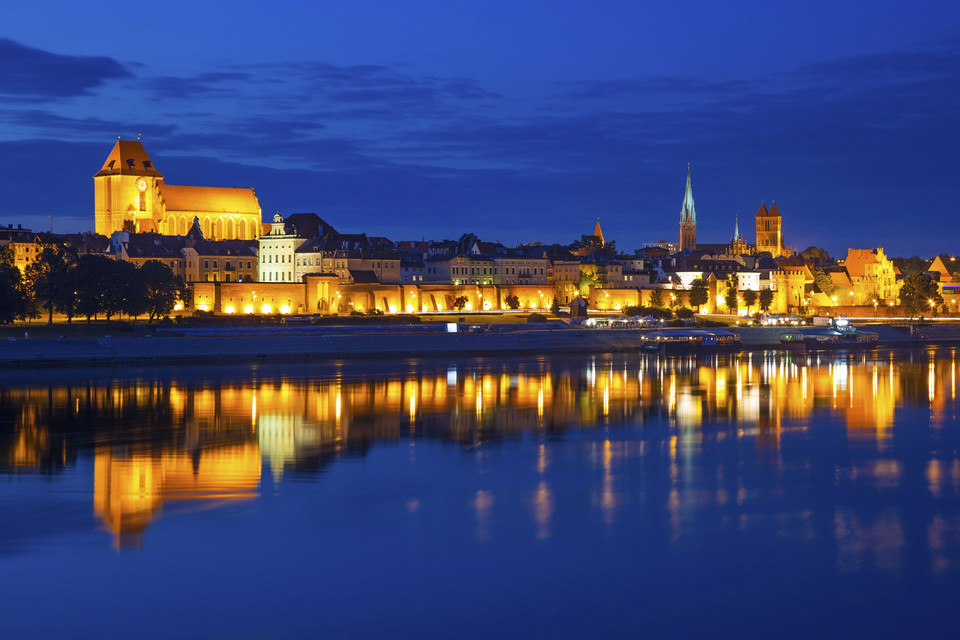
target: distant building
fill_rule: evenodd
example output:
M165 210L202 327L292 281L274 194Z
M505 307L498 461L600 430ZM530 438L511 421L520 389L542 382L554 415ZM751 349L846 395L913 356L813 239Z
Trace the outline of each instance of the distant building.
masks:
M258 274L257 261L257 242L249 240L228 240L212 241L205 239L199 227L199 223L196 219L187 234L180 236L161 235L156 233L134 233L118 231L111 236L106 255L115 259L131 262L139 267L148 261L158 261L168 266L177 275L181 276L187 282L256 282Z
M764 202L762 203L756 215L756 252L769 252L774 259L786 256L790 253L785 246L782 234L782 216L774 202L768 210Z
M660 249L670 254L677 253L680 249L680 245L677 243L664 240L660 240L652 242L646 242L641 245L644 250L653 249Z
M27 266L37 259L40 250L36 234L29 229L23 229L19 223L15 229L11 223L6 227L0 227L0 247L9 248L13 254L14 264L21 272L25 272Z
M284 218L278 214L274 216L269 228L259 239L258 279L262 282L299 282L303 272L302 258L295 255L301 246L310 241L325 237L336 233L335 229L314 213L296 213ZM324 270L318 262L315 269L312 263L305 272Z
M169 235L185 235L196 217L205 237L214 240L230 239L253 240L259 237L261 225L261 208L253 188L229 188L168 185L147 154L139 140L118 140L98 173L94 176L95 190L95 225L97 234L109 236L118 231L136 232L153 232Z
M682 251L690 249L695 249L697 245L696 238L696 214L692 189L690 166L688 163L688 172L686 182L685 194L681 211L680 228L680 243L679 250Z

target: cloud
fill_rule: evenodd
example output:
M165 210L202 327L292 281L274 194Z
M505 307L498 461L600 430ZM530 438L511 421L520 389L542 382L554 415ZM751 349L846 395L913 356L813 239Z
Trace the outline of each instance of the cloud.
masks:
M34 101L39 101L86 95L111 80L129 78L133 75L125 66L113 58L103 57L62 55L29 47L9 39L0 39L0 94L16 99Z
M163 99L193 99L206 94L235 95L242 95L246 85L254 79L253 74L238 72L210 72L187 77L165 76L154 78L145 78L142 83L157 97Z
M678 76L653 76L649 77L616 80L594 81L561 81L556 85L564 90L560 94L561 98L577 100L606 100L622 98L648 98L652 96L679 95L694 95L703 97L733 95L755 89L756 83L745 81L706 82L697 78Z

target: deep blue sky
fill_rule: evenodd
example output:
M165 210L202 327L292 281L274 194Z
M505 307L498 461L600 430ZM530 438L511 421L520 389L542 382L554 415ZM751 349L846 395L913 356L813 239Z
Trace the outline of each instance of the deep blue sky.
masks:
M119 134L132 139L141 131L146 149L170 184L255 186L265 214L315 211L339 229L404 239L456 237L470 230L491 241L568 241L591 231L596 218L624 250L658 238L676 239L687 162L692 163L700 242L726 242L737 214L750 242L753 216L762 200L775 200L784 215L786 241L799 249L814 243L844 255L847 247L885 246L891 255L956 251L960 242L955 206L960 143L960 3L952 1L661 3L609 0L602 3L438 0L263 3L243 0L230 4L169 1L160 6L62 2L18 3L0 9L0 223L46 228L51 213L58 232L93 228L93 176Z

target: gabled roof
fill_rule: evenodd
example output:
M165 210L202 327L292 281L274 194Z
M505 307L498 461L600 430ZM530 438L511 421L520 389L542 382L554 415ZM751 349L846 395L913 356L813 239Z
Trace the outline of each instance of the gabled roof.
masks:
M769 216L774 217L782 217L775 203L776 202L773 202L769 210Z
M940 274L940 280L945 281L950 279L952 274L951 273L943 261L940 256L936 256L926 270L926 271Z
M843 289L850 289L853 285L846 271L842 271L830 271L828 274L834 286Z
M118 140L105 161L101 169L94 177L113 175L130 175L149 176L162 179L163 177L156 169L139 140Z
M756 217L762 217L769 216L770 214L764 202L762 202L756 214Z
M164 184L160 190L168 212L235 212L260 215L260 205L253 188L223 188L170 185Z
M874 251L866 249L855 249L849 248L847 257L843 263L851 277L863 277L865 274L865 268L867 264L877 264L877 257Z

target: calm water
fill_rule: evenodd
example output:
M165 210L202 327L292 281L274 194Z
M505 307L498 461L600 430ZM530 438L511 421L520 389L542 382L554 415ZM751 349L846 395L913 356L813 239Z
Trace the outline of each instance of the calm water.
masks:
M563 359L434 360L354 365L143 369L126 371L8 372L0 381L0 638L280 638L417 637L421 638L560 637L905 637L927 632L954 633L960 616L960 430L955 349L810 357L769 352L706 358L619 355Z

